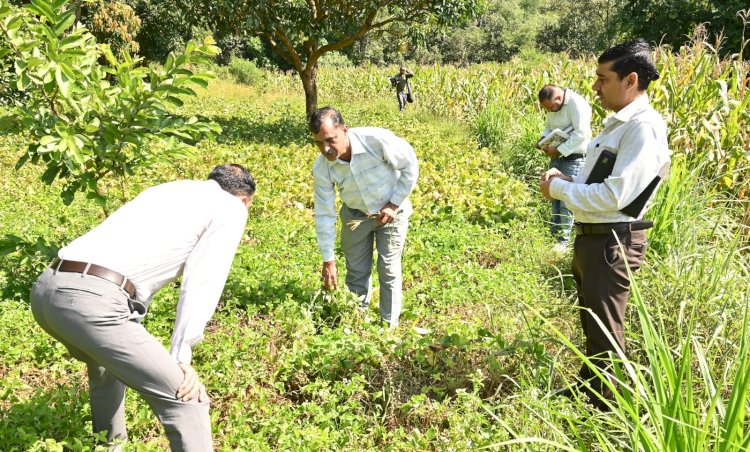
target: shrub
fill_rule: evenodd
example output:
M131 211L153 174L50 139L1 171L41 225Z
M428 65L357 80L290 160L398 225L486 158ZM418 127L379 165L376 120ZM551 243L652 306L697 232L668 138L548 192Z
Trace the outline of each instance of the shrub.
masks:
M254 61L251 61L240 58L232 58L228 66L228 70L232 77L239 83L252 86L260 87L263 85L265 78L265 74L263 70L257 67Z

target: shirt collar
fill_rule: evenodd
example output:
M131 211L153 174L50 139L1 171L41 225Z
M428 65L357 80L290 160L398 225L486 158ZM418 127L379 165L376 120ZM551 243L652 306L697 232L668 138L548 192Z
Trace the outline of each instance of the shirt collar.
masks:
M356 135L350 128L348 134L351 150L352 156L357 154L361 154L366 152L364 146Z
M629 121L634 115L640 111L649 104L649 100L648 95L644 93L638 97L625 107L613 115L612 117L624 123Z

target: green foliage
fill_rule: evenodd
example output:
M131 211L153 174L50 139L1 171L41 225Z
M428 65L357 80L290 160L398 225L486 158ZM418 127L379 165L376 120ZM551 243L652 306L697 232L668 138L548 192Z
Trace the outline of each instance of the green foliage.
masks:
M274 53L296 71L301 80L306 98L306 115L310 116L317 107L317 71L320 58L327 53L344 49L372 31L391 27L424 24L434 27L442 27L459 23L472 16L482 8L483 0L452 0L432 1L410 0L390 0L366 3L348 1L327 3L315 2L278 2L271 0L256 1L250 8L244 1L229 1L218 4L199 0L191 3L196 12L208 13L207 19L212 29L224 30L237 28L239 23L245 23L248 34L261 37Z
M171 52L180 52L193 37L193 25L199 26L204 24L194 22L179 0L125 0L125 2L132 7L141 23L136 38L142 55L152 61L163 61Z
M11 234L0 237L0 256L8 266L7 271L0 271L0 285L2 289L1 294L4 299L26 300L28 296L28 289L35 278L43 271L44 267L56 257L59 247L44 237L21 237Z
M622 389L612 412L592 412L586 404L553 395L578 371L582 341L569 258L551 258L545 251L554 243L544 224L547 204L536 191L541 161L532 146L545 118L534 97L543 83L554 82L570 86L591 100L593 60L565 61L558 54L469 67L414 67L418 103L401 115L385 78L394 67L321 68L321 100L341 108L350 127L369 125L389 128L413 144L421 164L420 180L411 198L415 207L403 260L404 309L398 330L380 329L376 273L373 305L363 313L344 289L331 293L320 291L320 258L315 239L310 167L317 154L303 122L302 92L296 75L265 71L265 91L221 79L177 110L184 117L201 113L224 127L216 142L205 142L189 158L156 165L133 176L127 191L132 195L151 185L180 178L202 178L214 165L231 160L245 164L257 178L258 194L217 311L195 351L194 364L209 391L216 450L604 450L741 450L747 447L747 320L744 314L750 278L746 244L740 237L742 203L730 189L717 194L722 172L705 156L718 154L715 140L689 144L707 114L678 113L683 93L698 112L713 111L722 93L715 85L685 92L686 84L701 84L700 71L722 75L726 62L711 57L689 76L691 58L680 56L673 66L659 53L658 58L663 81L673 80L675 89L656 84L650 95L674 129L675 157L673 171L649 217L657 220L647 262L635 277L638 286L626 318L628 361L622 361ZM38 329L25 301L35 270L20 264L22 249L0 258L0 287L15 283L13 294L0 296L0 434L7 450L94 449L97 441L90 433L85 367L67 355L63 346ZM15 171L12 156L27 143L19 134L0 136L0 236L15 236L32 245L38 236L46 237L45 246L70 240L102 221L95 201L81 197L65 207L53 187L36 183L44 168L28 164ZM168 446L156 419L143 401L129 391L125 414L131 440L123 450L165 450ZM158 292L143 325L168 347L180 291L175 282ZM716 130L727 129L733 116L741 136L747 122L734 100L744 99L729 80ZM14 277L17 268L31 276ZM701 49L685 50L697 58ZM710 99L700 104L698 91Z
M263 89L265 77L265 72L260 69L256 66L255 62L246 60L239 58L232 58L228 66L228 73L239 83L252 86Z
M97 38L98 42L109 44L115 54L120 55L124 53L128 53L133 54L138 52L139 46L135 38L141 25L141 21L135 14L133 9L128 5L120 1L110 1L106 2L99 0L92 18L92 34Z
M738 0L704 0L700 1L684 0L634 0L624 4L619 19L622 29L627 36L642 37L650 41L670 45L677 49L688 39L695 34L696 28L705 28L709 35L717 37L717 49L722 46L724 55L746 52L740 58L747 59L749 49L743 40L747 39L748 5L746 1ZM718 44L720 36L726 38L723 43Z
M75 9L67 9L64 1L37 0L24 7L28 14L12 11L4 1L0 6L1 53L14 56L18 88L30 93L30 100L18 110L26 133L30 135L29 151L16 163L19 168L28 161L44 163L46 170L41 179L47 185L58 179L65 180L61 195L68 205L78 191L105 204L106 197L98 182L106 176L112 176L120 179L158 161L168 161L185 155L188 148L184 141L193 142L219 131L217 126L194 117L185 118L169 113L169 107L183 105L181 97L195 95L192 86L207 87L209 75L193 73L187 66L205 61L219 51L208 38L200 45L189 43L183 54L169 56L163 67L153 68L143 67L126 53L119 61L107 45L99 45L88 31L75 23Z
M564 52L575 58L580 58L592 53L598 53L611 46L620 38L618 28L621 24L620 14L622 14L623 2L619 0L576 0L567 2L550 2L544 10L545 14L544 24L541 28L536 40L538 47L542 50L556 52Z

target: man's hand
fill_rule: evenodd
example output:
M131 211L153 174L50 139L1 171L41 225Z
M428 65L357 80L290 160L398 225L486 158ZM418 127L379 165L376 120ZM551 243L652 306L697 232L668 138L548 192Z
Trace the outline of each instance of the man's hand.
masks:
M396 220L397 214L398 206L390 202L380 210L379 215L377 219L378 224L383 225L391 223Z
M540 179L540 189L544 197L549 200L553 200L550 194L550 186L553 178L559 178L565 180L569 182L573 182L572 177L565 175L556 168L552 168L543 173Z
M549 157L552 158L561 156L560 152L558 151L556 147L552 147L546 145L542 147L542 151Z
M543 196L548 200L553 200L555 199L551 197L550 193L550 189L551 179L548 180L540 182L540 190Z
M545 182L549 180L554 177L557 177L564 174L561 171L556 168L550 168L550 169L546 171L541 175L540 182Z
M191 400L197 396L199 402L208 401L208 396L204 385L199 380L197 373L190 365L182 363L178 363L178 365L185 375L182 383L177 392L177 399L181 399L183 401L187 401Z
M323 265L321 275L321 280L323 281L323 285L326 290L337 290L337 270L335 261L330 261L328 262L323 262Z

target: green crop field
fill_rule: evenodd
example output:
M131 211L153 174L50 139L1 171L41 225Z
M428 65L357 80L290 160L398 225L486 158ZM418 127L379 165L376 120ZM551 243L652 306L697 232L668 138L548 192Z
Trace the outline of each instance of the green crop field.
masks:
M585 403L552 395L577 373L583 342L569 257L549 253L554 242L547 232L548 206L535 185L547 162L533 146L545 120L534 96L545 82L572 86L593 102L593 60L570 61L552 54L547 61L524 61L459 68L441 66L413 68L416 102L401 115L386 79L394 68L321 68L319 104L339 107L350 126L387 127L412 143L420 161L421 178L411 198L415 208L404 254L404 311L400 328L390 332L366 321L347 292L323 293L319 279L320 258L315 240L311 167L318 152L309 139L304 122L304 98L298 78L264 71L254 85L237 84L225 74L175 112L183 116L202 115L224 128L216 142L199 142L185 158L157 164L126 179L103 181L114 207L151 185L180 178L204 178L213 166L225 162L243 163L255 175L259 190L218 309L192 362L209 390L215 447L219 450L463 450L483 448L506 450L750 450L750 334L747 330L750 277L748 185L750 181L750 91L744 78L748 63L722 61L698 43L676 54L657 53L662 78L651 86L651 99L668 121L673 158L672 175L659 192L646 265L638 272L627 316L626 347L630 360L621 366L623 385L612 412L592 411ZM80 195L67 207L60 198L60 186L41 183L41 166L13 167L29 142L6 115L0 140L0 238L8 247L0 263L0 450L88 450L97 446L91 431L85 368L35 324L28 306L28 289L55 250L103 220L101 207ZM169 446L151 409L131 391L126 402L130 442L124 450L162 450ZM144 325L168 346L179 290L176 283L159 292ZM594 130L600 127L603 111L596 107Z

